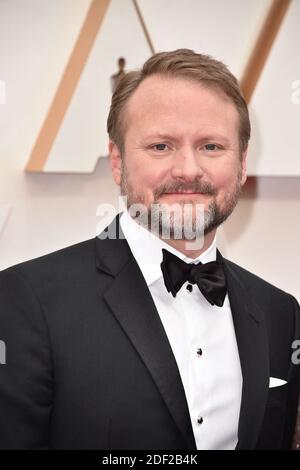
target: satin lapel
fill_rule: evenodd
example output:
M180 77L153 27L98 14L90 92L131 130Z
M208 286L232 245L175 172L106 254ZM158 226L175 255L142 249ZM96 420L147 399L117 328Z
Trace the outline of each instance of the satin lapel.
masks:
M267 397L269 382L269 363L268 340L267 331L264 314L260 307L256 303L254 297L255 293L251 292L251 286L244 285L238 276L238 272L234 264L223 258L224 262L227 283L229 300L231 307L237 342L243 378L242 395L238 433L238 443L236 449L254 449L257 440L264 415Z
M97 262L97 268L110 274L113 278L103 296L109 307L148 369L165 403L185 441L188 449L196 449L195 441L185 394L178 367L162 323L145 280L130 250L127 242L123 239L109 240L100 240L96 238ZM114 221L118 233L120 213ZM121 232L121 237L125 236Z

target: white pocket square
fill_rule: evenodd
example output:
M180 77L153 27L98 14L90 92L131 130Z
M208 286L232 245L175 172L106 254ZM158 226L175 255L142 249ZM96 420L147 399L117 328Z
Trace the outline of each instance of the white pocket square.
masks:
M285 381L285 380L273 377L270 377L269 384L269 388L271 388L281 386L287 383L287 381Z

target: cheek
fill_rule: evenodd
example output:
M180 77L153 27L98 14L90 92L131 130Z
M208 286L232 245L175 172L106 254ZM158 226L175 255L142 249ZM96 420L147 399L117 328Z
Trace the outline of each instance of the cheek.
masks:
M157 167L151 162L146 161L141 159L135 159L127 163L127 167L128 177L130 184L132 190L143 198L144 204L148 207L153 203L154 199L153 195L155 190L161 185L164 178L161 171L157 171Z
M234 179L233 175L224 171L224 172L218 174L212 175L212 181L214 186L217 191L223 191L230 188L232 186Z
M147 189L156 189L161 184L164 179L164 174L152 163L154 162L147 161L140 159L139 161L135 160L133 164L128 169L130 173L129 174L133 175L133 180L138 184L141 191L145 191Z
M147 165L146 163L142 161L142 159L137 156L133 154L134 155L130 155L130 158L127 158L127 169L128 173L132 179L137 180L144 179L147 174Z
M223 164L219 169L211 172L211 179L214 185L217 190L222 191L230 190L236 183L238 175L238 166L231 164Z

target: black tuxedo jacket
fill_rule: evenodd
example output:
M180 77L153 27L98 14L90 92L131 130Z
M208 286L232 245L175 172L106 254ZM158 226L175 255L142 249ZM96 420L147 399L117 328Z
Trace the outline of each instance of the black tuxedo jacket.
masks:
M0 273L0 339L6 343L6 364L0 365L0 449L181 449L196 450L196 446L185 394L178 367L163 326L147 285L125 239L98 239L92 239L39 258L8 268ZM240 412L237 449L285 449L290 448L295 425L299 387L299 368L291 362L293 340L300 339L299 324L299 306L295 298L224 258L230 301L237 340L243 377L242 399ZM269 389L269 376L286 379L287 385ZM112 222L119 229L119 214Z

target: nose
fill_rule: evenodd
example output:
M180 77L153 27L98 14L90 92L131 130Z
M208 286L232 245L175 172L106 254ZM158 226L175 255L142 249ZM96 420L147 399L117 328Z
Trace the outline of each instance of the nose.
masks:
M177 151L174 159L172 168L171 172L173 178L182 179L182 180L191 182L203 175L203 170L201 166L200 157L194 149L190 147L185 147Z

